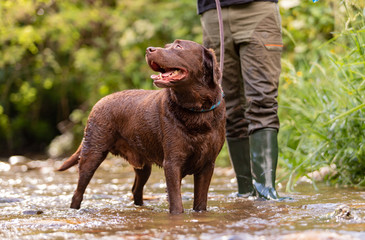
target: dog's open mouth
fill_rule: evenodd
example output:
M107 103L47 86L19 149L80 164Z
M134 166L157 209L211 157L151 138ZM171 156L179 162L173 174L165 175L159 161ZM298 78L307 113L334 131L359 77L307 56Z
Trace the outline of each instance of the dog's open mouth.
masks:
M187 76L187 71L183 69L177 68L167 68L162 67L155 62L153 61L151 61L149 65L150 65L151 69L157 72L160 72L160 74L156 75L155 74L151 75L151 78L155 81L161 81L172 82L181 80Z

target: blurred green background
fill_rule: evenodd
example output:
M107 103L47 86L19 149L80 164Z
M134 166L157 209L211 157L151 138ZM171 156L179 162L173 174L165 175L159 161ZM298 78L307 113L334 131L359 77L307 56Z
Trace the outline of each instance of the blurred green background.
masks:
M79 144L88 113L95 102L105 95L124 89L137 88L152 89L151 71L145 62L144 53L147 46L162 46L176 39L187 39L202 43L202 33L196 7L196 1L190 0L61 0L0 0L0 155L4 157L15 155L65 157ZM310 0L280 0L279 4L281 11L285 48L282 60L282 71L279 97L281 128L279 135L280 147L280 163L279 181L288 181L287 190L291 190L296 182L305 177L315 185L316 180L334 184L365 186L365 36L364 0L354 1L321 0L315 4ZM230 161L225 147L217 160L217 166L228 166ZM328 170L317 179L315 173L322 173L324 168Z

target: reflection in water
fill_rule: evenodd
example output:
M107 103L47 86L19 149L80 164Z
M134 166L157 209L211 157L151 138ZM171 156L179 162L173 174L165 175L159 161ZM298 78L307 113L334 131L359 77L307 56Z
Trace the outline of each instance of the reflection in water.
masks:
M286 202L256 201L231 197L236 188L232 171L225 169L216 169L209 192L208 211L199 213L192 211L193 191L192 176L183 179L183 196L185 213L175 216L169 215L162 169L155 168L145 190L145 206L139 207L133 204L131 190L134 178L134 173L130 166L124 164L122 160L111 159L104 162L98 170L88 187L80 210L69 209L69 204L78 179L77 167L65 172L54 172L60 163L55 161L24 161L12 163L0 162L0 238L5 239L110 239L269 239L298 239L305 236L309 239L365 239L365 192L355 189L344 189L322 186L317 193L308 184L296 188L297 192L289 195L296 200Z

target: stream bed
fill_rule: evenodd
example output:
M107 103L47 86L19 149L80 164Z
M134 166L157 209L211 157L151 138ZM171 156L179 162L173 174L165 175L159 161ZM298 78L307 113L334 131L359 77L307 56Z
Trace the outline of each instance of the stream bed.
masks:
M165 181L162 168L154 167L144 192L145 206L134 206L132 199L131 189L134 179L134 171L124 160L116 158L107 159L99 168L88 186L80 210L69 209L71 198L76 187L78 177L77 166L63 172L54 171L61 165L61 161L51 160L33 161L20 157L14 157L9 160L0 161L0 239L201 239L262 240L281 239L285 240L318 239L365 239L365 189L331 187L318 184L319 191L315 191L311 184L301 184L295 188L295 193L286 193L279 191L279 195L293 198L293 200L281 201L264 201L243 199L235 197L236 185L233 171L229 168L216 168L210 187L207 212L192 212L193 194L193 176L184 177L182 193L185 212L180 215L169 215Z

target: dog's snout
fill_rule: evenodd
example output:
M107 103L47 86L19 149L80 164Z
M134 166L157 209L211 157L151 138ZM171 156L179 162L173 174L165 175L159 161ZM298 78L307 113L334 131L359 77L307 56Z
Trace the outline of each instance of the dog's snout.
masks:
M146 51L147 53L151 53L156 51L157 49L154 47L148 47Z

